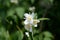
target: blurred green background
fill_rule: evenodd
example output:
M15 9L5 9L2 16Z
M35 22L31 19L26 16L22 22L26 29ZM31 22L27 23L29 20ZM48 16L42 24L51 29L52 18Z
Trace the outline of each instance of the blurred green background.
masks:
M35 27L34 36L34 40L60 40L60 1L58 0L0 0L0 40L28 40L32 40L30 35L30 39L25 35L26 30L24 29L24 25L22 23L24 20L24 13L29 13L29 9L28 11L29 7L31 7L35 6L35 15L37 12L38 18L47 18L51 19L49 20L40 21L42 22L38 23L38 27L36 29Z

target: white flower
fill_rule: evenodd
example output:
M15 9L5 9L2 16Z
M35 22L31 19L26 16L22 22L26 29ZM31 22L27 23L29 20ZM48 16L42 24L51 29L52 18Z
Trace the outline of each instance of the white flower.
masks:
M17 4L18 2L18 0L10 0L11 3L13 3Z
M27 32L24 33L28 36L26 37L29 37L29 33Z
M25 17L24 25L25 23L25 29L31 32L32 32L32 26L37 27L37 23L41 22L40 21L36 19L34 19L34 15L35 17L34 12L32 12L32 14L25 13L24 15Z
M24 14L25 18L24 24L32 24L33 22L34 17L34 13L30 14L26 13Z

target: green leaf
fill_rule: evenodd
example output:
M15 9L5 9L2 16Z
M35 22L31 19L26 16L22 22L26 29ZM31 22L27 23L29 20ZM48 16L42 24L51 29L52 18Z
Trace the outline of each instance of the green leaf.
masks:
M1 21L2 23L2 18L0 16L0 25L2 24Z
M50 1L52 4L54 0L50 0Z
M32 5L33 4L35 0L31 0Z
M41 19L37 19L40 20L51 20L48 18L39 18Z
M18 40L22 40L23 38L23 33L20 29L20 31L17 31L18 39Z
M44 0L42 1L46 4L53 4L53 1L55 0Z
M11 36L12 40L22 40L24 35L23 36L23 32L21 30L19 31L14 32Z
M43 40L43 34L41 32L39 35L39 40Z
M45 37L49 37L53 38L53 36L50 32L46 31L44 32L43 33Z
M0 26L0 39L3 40L10 40L9 32L5 30L6 29L2 26L1 28Z
M33 40L39 40L38 34L37 36L35 36L34 35Z
M41 32L40 34L36 34L33 38L35 40L43 40L43 34Z
M18 21L17 16L15 15L12 16L12 17L17 24Z
M34 29L33 34L39 33L39 30Z
M25 10L23 7L17 7L16 9L17 15L21 18L23 18Z
M11 8L11 10L10 8L7 12L7 18L9 16L13 16L15 12L15 10Z
M10 3L9 0L5 0L5 5L9 7L10 7Z
M45 37L44 40L53 40L51 38Z

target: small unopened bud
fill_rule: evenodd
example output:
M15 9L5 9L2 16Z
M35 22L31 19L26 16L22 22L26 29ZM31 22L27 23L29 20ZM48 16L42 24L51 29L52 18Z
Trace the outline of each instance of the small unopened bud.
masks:
M31 11L35 11L35 7L33 6L34 7L30 7L29 10Z
M11 4L12 3L18 4L18 0L10 0Z

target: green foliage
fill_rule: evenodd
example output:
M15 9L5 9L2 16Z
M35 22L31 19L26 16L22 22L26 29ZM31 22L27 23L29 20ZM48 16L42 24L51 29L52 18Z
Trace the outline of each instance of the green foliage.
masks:
M0 40L10 40L9 32L5 30L6 29L2 26L1 28L0 26Z
M15 17L14 14L16 13L18 17L19 15L19 18L23 18L25 10L23 7L18 7L14 8L16 9L12 8L7 11L7 17L11 16L9 17Z
M22 40L23 38L23 33L20 29L20 31L18 31L12 34L11 37L12 40Z
M5 5L8 7L10 7L10 3L9 0L4 0Z
M42 33L46 36L44 37L52 37L53 38L52 34L50 32L46 31Z
M50 38L46 37L45 36L44 40L52 40Z
M52 34L50 32L46 31L44 32L43 33L44 37L45 35L44 40L52 40L52 38L54 38Z
M32 5L35 1L36 0L31 0Z

